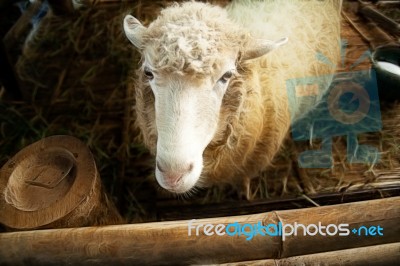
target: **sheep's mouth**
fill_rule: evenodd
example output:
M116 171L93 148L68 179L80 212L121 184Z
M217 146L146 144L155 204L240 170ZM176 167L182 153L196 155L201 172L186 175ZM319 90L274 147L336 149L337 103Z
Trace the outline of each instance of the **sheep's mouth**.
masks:
M167 189L163 187L163 186L159 184L160 188L169 192L170 193L179 197L188 198L192 196L198 192L201 188L200 186L194 185L194 186L184 190L174 189Z

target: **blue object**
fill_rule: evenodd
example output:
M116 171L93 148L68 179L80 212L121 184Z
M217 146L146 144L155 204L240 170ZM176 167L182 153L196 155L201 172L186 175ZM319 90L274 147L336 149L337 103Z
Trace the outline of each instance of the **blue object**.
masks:
M347 160L351 163L371 163L376 162L380 159L379 152L376 148L366 145L358 145L357 134L369 132L376 132L381 130L382 126L377 84L375 71L371 69L362 71L353 71L335 74L333 81L326 94L322 95L322 86L330 76L308 77L287 80L286 85L288 94L289 106L292 119L294 116L294 105L296 107L297 97L311 97L309 102L315 102L322 97L321 103L298 121L291 121L291 130L293 139L299 141L303 140L318 139L322 139L322 146L321 150L309 150L300 154L298 159L300 167L305 168L331 168L333 163L332 154L332 136L347 136ZM295 91L300 87L306 86L315 86L319 89L317 95L305 96L301 96Z

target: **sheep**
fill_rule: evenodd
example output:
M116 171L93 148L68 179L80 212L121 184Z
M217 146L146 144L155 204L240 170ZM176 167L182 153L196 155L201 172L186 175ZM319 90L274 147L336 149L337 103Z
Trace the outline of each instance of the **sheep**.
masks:
M233 185L246 188L248 197L249 180L268 167L288 134L291 122L306 114L317 102L312 102L306 97L299 98L289 113L286 83L287 79L314 76L325 76L323 92L328 88L340 55L340 17L341 1L332 0L320 1L313 0L303 1L249 1L235 1L223 8L206 3L194 2L176 3L161 11L160 16L147 27L143 26L136 17L125 15L123 26L126 36L142 56L142 65L137 71L135 90L136 125L140 130L145 145L156 157L155 176L160 186L173 193L189 195L198 188L214 185ZM323 54L333 64L327 64L316 59L316 52Z

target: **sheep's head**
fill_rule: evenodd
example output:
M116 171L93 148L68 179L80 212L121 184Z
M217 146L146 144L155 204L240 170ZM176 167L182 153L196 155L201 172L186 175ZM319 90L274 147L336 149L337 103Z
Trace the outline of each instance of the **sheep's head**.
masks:
M185 4L173 6L162 11L161 16L146 28L133 16L127 15L124 20L124 30L131 43L142 53L143 63L139 71L139 78L148 84L147 89L152 92L152 101L146 101L153 106L146 106L142 103L142 108L151 108L147 111L137 110L143 113L153 112L155 121L146 121L147 124L154 124L157 132L156 157L156 179L163 188L176 193L186 193L198 184L203 168L203 152L212 140L218 128L222 101L231 81L237 74L237 68L238 62L259 57L286 42L286 38L276 42L264 41L248 47L247 34L242 33L234 23L229 20L224 9L201 3L190 2ZM154 117L150 115L146 119Z

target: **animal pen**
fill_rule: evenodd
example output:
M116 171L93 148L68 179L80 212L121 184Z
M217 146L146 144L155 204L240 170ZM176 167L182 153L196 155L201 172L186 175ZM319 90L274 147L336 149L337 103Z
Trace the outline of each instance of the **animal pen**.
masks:
M346 160L349 142L345 135L332 137L333 165L329 168L301 168L297 159L303 151L321 149L321 141L287 139L271 166L250 184L251 201L245 200L231 187L213 187L201 190L189 198L171 195L158 187L154 177L154 159L142 145L133 126L135 120L133 74L141 57L131 46L123 31L122 20L129 12L147 25L157 17L161 8L171 4L166 0L146 1L91 0L85 1L47 1L49 6L42 1L34 1L2 36L2 48L7 61L1 61L3 73L8 73L0 91L0 265L37 264L154 264L299 265L317 264L338 265L394 265L400 262L400 104L395 101L399 99L400 80L392 80L376 70L380 100L381 129L374 132L362 132L357 136L359 144L374 147L379 151L379 160L368 163L351 163ZM373 68L370 51L377 51L384 45L397 52L397 62L400 63L400 3L396 1L344 1L342 13L342 62L338 63L340 73L363 71ZM311 236L273 236L253 235L249 241L245 231L242 236L196 234L199 225L236 224L266 225L293 224L348 225L349 235ZM225 6L229 0L211 0L213 4Z

